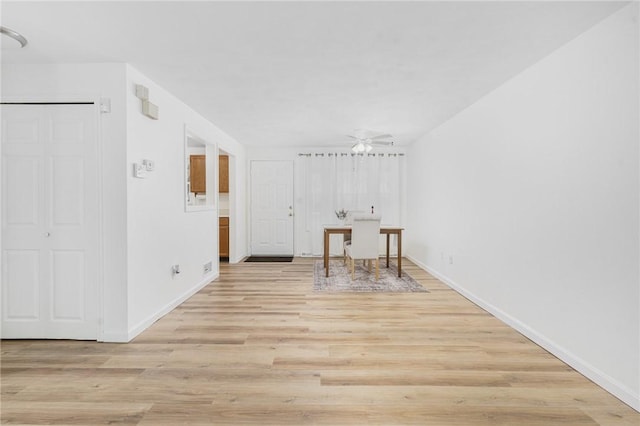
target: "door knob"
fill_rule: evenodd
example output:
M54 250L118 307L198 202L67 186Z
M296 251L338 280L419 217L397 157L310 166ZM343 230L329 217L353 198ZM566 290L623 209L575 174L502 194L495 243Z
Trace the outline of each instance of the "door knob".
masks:
M51 233L50 232L46 232L45 235L45 237L50 237L51 235Z

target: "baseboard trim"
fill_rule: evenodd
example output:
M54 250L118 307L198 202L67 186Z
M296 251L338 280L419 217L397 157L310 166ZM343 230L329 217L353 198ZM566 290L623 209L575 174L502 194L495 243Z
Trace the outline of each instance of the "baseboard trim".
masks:
M126 333L110 332L104 332L101 337L97 340L100 342L111 343L126 343L130 340L128 340L128 334Z
M464 297L493 315L566 363L599 386L640 413L640 395L635 393L631 389L569 351L555 342L519 320L480 298L443 274L411 256L405 256L411 261L437 278Z
M130 341L145 330L162 317L170 312L178 306L196 293L212 281L219 277L219 272L214 272L204 278L193 287L160 309L158 311L142 321L128 331L126 343Z

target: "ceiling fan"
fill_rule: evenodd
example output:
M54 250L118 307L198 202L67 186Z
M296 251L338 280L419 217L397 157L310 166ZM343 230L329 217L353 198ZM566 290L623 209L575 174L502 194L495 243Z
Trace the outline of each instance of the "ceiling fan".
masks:
M393 146L394 142L391 134L386 134L364 129L356 129L353 135L348 135L346 136L356 141L352 148L352 152L359 153L370 152L373 148L374 145Z

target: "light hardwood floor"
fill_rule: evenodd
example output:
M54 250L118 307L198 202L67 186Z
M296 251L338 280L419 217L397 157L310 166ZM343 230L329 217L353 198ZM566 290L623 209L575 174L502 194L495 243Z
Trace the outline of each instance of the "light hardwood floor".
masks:
M293 263L222 265L220 277L128 344L63 341L2 341L2 424L135 424L146 425L293 424L548 425L640 425L639 414L512 329L459 295L407 260L405 270L431 291L427 293L337 293L313 293L312 259L295 259Z

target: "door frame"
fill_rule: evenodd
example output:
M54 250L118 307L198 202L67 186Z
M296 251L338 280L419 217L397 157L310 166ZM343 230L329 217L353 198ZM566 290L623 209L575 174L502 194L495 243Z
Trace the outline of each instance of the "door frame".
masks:
M229 264L239 263L242 259L238 254L236 235L238 230L237 211L236 203L237 201L236 172L236 155L232 152L218 146L217 154L217 158L222 155L226 155L229 161L228 168L228 179L229 183L228 202L229 232L229 255L228 259ZM220 207L219 196L220 198L219 186L216 185L218 198L216 204L217 213L219 218L219 211ZM216 169L219 174L218 165Z
M248 240L248 249L249 255L254 255L253 250L253 236L254 232L253 227L253 204L252 199L253 193L252 170L252 164L255 162L286 162L291 163L292 170L291 179L291 185L292 197L291 204L294 208L294 214L291 227L292 239L292 254L294 257L296 252L295 249L295 195L295 161L286 159L260 159L256 158L249 160L248 175L249 190L248 193L248 221L249 225Z
M13 104L30 105L81 104L93 105L93 111L95 123L97 189L97 207L98 211L95 247L96 263L95 304L96 314L95 335L96 341L104 341L104 222L104 184L103 177L104 163L101 114L106 113L111 113L110 98L102 98L98 96L58 95L44 95L42 96L13 96L3 97L0 105L9 105ZM0 253L2 253L4 237L0 225ZM104 111L102 105L103 101L108 102L108 107ZM0 272L5 267L0 256ZM3 156L2 143L0 143L0 159ZM0 172L0 188L3 186L2 176ZM2 221L2 211L0 207L0 224ZM0 125L2 116L0 111Z

